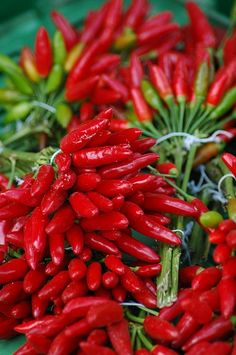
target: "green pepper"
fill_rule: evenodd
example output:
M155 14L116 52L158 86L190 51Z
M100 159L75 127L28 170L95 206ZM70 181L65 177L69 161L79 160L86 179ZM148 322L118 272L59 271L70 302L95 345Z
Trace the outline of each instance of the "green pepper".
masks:
M195 80L194 85L194 90L197 102L198 101L202 101L205 99L207 92L209 81L209 68L207 63L205 62L203 62L199 67Z
M72 116L72 112L70 106L65 103L59 103L56 108L56 113L55 113L58 123L64 128L66 128L70 121Z
M4 88L0 88L0 103L15 103L21 101L25 99L24 95L23 95L16 91Z
M23 119L29 114L32 109L33 106L32 103L28 102L21 102L10 109L7 113L5 117L5 122L8 123Z
M165 110L160 97L155 89L150 82L146 80L142 80L141 85L142 92L145 98L145 99L151 107L161 112L164 110Z
M210 118L215 119L219 118L220 117L230 110L231 107L235 104L236 100L236 87L233 87L225 94L222 100L219 105L215 108L215 110L211 113Z
M228 202L227 209L230 220L231 218L235 223L236 221L236 198L230 198Z
M62 82L63 76L63 69L61 65L59 64L55 64L51 70L51 71L47 80L46 87L46 92L49 93L50 93L58 89L58 88Z
M67 54L65 43L62 35L60 31L56 31L54 36L53 43L53 47L54 63L57 64L63 65L65 61Z
M215 211L210 211L203 213L200 218L200 222L204 227L211 228L216 228L223 219L223 218L220 213L219 213Z
M22 70L12 59L5 55L1 54L0 55L0 71L5 72L9 69L17 72L20 74L24 73L22 71Z

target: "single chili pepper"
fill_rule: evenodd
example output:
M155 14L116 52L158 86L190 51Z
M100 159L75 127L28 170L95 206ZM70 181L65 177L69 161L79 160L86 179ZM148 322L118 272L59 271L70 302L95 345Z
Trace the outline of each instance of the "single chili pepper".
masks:
M136 192L129 197L129 200L134 203L140 206L141 205L144 203L144 196L143 192L139 191Z
M128 179L128 180L132 185L132 192L143 190L145 191L154 180L156 180L156 177L153 175L149 174L145 174L139 173L141 174L136 174L135 176Z
M137 152L142 154L146 152L152 147L156 144L156 140L153 138L143 138L145 139L140 139L136 141L130 143L131 147L131 149L134 151L132 152Z
M98 234L94 233L87 233L85 237L85 241L86 245L90 247L92 249L101 252L105 254L113 254L117 255L119 254L119 250L118 249L114 243L104 238Z
M107 255L104 261L105 264L107 268L118 275L122 275L124 274L126 269L124 264L123 263L119 258L114 255Z
M114 197L119 194L126 196L128 193L132 191L132 184L126 180L104 180L100 182L96 188L96 191L107 197Z
M26 187L27 188L10 189L6 191L2 192L2 196L6 197L8 201L10 201L17 202L30 207L33 207L38 205L40 201L40 198L34 197L31 196L30 192L30 188Z
M157 296L152 293L147 287L143 287L142 290L136 292L132 294L136 301L142 304L146 307L152 309L156 309L157 307Z
M117 119L111 119L110 122L110 130L113 132L119 132L123 130L124 129L130 128L129 127L129 121L125 119L121 118Z
M108 289L113 289L119 283L119 279L116 273L115 273L111 271L106 271L102 276L102 282L104 287Z
M70 338L76 338L86 336L89 334L92 329L91 325L90 325L86 319L82 319L77 322L69 326L65 329L65 334Z
M113 324L109 325L107 330L111 343L117 354L121 355L125 354L129 355L133 354L131 346L131 341L129 333L129 328L128 321L124 319L123 318L120 322Z
M99 211L104 212L109 212L113 210L113 204L111 200L99 193L94 191L90 191L92 192L88 192L87 196L89 197L94 204L99 210Z
M213 341L218 339L231 333L233 328L233 323L234 322L229 319L224 319L224 318L220 316L212 320L212 321L205 325L196 332L189 338L182 348L184 351L188 351L192 346L202 341Z
M123 25L125 27L131 28L135 30L135 29L139 28L143 21L148 9L148 4L146 0L140 0L136 1L132 1L130 5L125 14Z
M158 155L155 153L148 153L139 157L127 160L123 162L120 162L112 164L107 167L103 167L99 172L104 179L113 179L120 178L125 175L136 172L141 169L148 165L153 163L158 159Z
M61 140L60 147L65 153L71 153L77 151L83 147L99 132L107 127L109 123L109 120L112 116L112 109L107 109L99 114L96 118L90 121L83 124L77 129L69 133Z
M177 352L174 351L169 348L168 348L165 346L158 344L159 345L155 345L151 352L151 355L177 355Z
M23 285L22 281L16 281L7 284L1 288L0 293L0 303L7 304L9 305L17 303L17 302L22 294L24 293L23 290Z
M118 284L117 286L112 289L112 296L114 299L115 300L120 303L124 302L126 298L127 292L123 286Z
M229 153L225 153L222 155L222 159L224 163L233 174L234 175L236 176L236 157L233 155Z
M11 220L15 218L20 217L27 215L29 211L29 207L15 202L10 202L6 204L2 207L0 209L0 220Z
M38 270L31 270L26 274L24 278L23 285L24 292L28 294L32 294L36 292L45 284L47 279L47 274L46 276L43 268L39 268Z
M94 62L91 66L89 70L89 75L95 75L103 73L106 71L110 71L117 67L119 65L120 61L120 56L116 54L110 53L105 53L96 58L96 62Z
M57 90L60 86L62 82L63 78L63 69L61 65L59 64L55 64L52 68L50 73L47 79L46 86L46 88L45 89L48 94L53 92Z
M94 291L98 290L101 284L102 278L102 273L101 264L98 262L93 262L88 266L87 273L87 285L89 290Z
M130 84L132 88L140 88L142 78L144 74L142 66L138 56L134 53L132 55L131 53L130 66L130 76L131 84Z
M233 105L235 101L236 97L236 87L233 87L227 91L222 100L219 104L210 115L210 118L215 119L216 119L224 115Z
M20 65L24 71L28 78L34 82L38 82L40 78L39 75L39 74L36 68L35 60L34 56L32 52L28 47L24 47L21 51L20 60Z
M17 281L23 279L27 272L28 271L28 267L26 261L23 259L12 259L0 265L0 284L7 284L10 282Z
M80 255L81 256L79 256L82 261L87 262L91 260L93 256L93 252L92 251L89 247L84 247Z
M138 30L137 37L137 42L138 46L146 45L155 41L155 42L162 37L171 33L179 29L179 25L175 23L168 23L162 26L156 26L142 29Z
M37 319L40 318L45 314L48 307L48 301L44 301L39 298L36 292L32 296L31 302L32 304L32 313L33 317Z
M88 296L84 297L80 297L73 299L66 304L63 310L63 314L69 314L69 316L73 314L76 318L85 317L87 313L91 306L96 306L104 303L104 298L100 297L92 296Z
M112 77L106 74L103 74L102 77L103 82L107 85L110 90L110 92L114 91L114 93L117 93L124 102L127 102L129 98L129 92L126 86L121 82L119 80ZM97 94L98 96L100 91L95 90L95 97ZM94 97L93 99L95 102L95 103L99 100L94 100ZM104 101L104 98L103 99Z
M72 48L74 46L78 39L78 35L75 30L63 15L58 12L54 10L51 14L53 21L59 31L61 32L65 42L66 46L68 50Z
M186 62L182 57L178 57L173 75L173 84L172 82L173 89L177 102L182 103L180 102L185 102L188 98L189 94L188 81L188 71L187 67Z
M73 162L76 167L84 167L82 166L90 167L98 167L120 161L130 158L133 153L128 147L127 145L116 145L112 146L108 146L93 148L89 148L81 150L77 152L73 155Z
M160 194L150 193L145 194L144 208L148 210L155 211L163 213L173 213L179 215L188 216L192 216L192 217L196 216L197 210L190 203L177 198L172 197Z
M6 123L11 123L17 120L21 119L25 119L30 113L33 107L32 103L28 102L21 102L11 107L6 114L4 119Z
M231 251L230 247L226 244L220 244L219 246L218 244L214 250L213 255L214 262L219 264L223 264L229 259L231 255Z
M190 265L192 266L187 266L181 269L179 274L180 280L181 285L188 286L188 287L191 286L192 281L197 274L201 269L201 267L197 265Z
M154 339L161 340L172 341L178 338L179 333L176 327L175 327L170 323L162 319L161 319L157 316L147 316L145 319L143 324L145 332L152 338Z
M90 218L98 215L99 212L98 209L89 198L87 195L81 192L76 192L72 194L69 199L71 205L78 217Z
M102 130L104 131L99 132L91 141L87 146L88 147L97 147L102 146L106 144L108 140L111 135L111 132L107 130Z
M166 76L162 69L159 66L155 65L150 65L149 70L150 68L150 78L152 83L157 90L159 94L162 99L167 100L171 97L173 96L173 94L170 85Z
M234 229L233 229L230 231L229 232L226 236L226 240L227 244L230 249L236 249L236 228ZM233 220L232 222L234 223Z
M132 88L131 91L131 96L134 108L135 114L136 112L137 117L140 122L148 122L152 120L152 114L151 110L147 104L140 89L141 88Z
M202 355L206 353L206 351L208 351L210 344L209 342L205 341L200 341L200 342L190 348L190 350L185 353L188 355L193 355L197 353L198 354Z
M96 352L100 355L115 355L116 353L110 348L102 346L95 344L93 344L89 342L80 342L80 346L84 354L88 355L92 353Z
M56 275L39 291L38 296L41 299L46 301L56 297L56 296L61 293L70 281L69 275L67 271L61 271Z
M157 169L159 173L164 174L170 174L176 176L178 175L178 171L176 165L173 163L169 162L165 162L163 163L159 163L156 165L156 169Z
M75 255L80 255L83 249L84 245L84 234L80 226L76 224L75 224L67 231L66 236L67 239L69 244L70 244Z
M52 342L48 352L48 355L58 354L59 355L68 354L74 351L77 347L78 340L77 339L72 337L68 337L65 330L63 330L56 336Z
M60 152L62 153L58 153L55 158L55 162L58 168L59 173L64 173L69 171L71 164L71 156L68 154L64 153Z
M215 48L216 44L216 38L213 29L209 23L208 20L205 15L197 4L193 2L188 2L186 6L187 11L191 22L191 26L193 31L193 34L197 42L202 42L206 47L210 47Z
M225 278L227 279L222 279L217 286L220 302L220 309L221 313L225 319L229 319L232 315L234 311L236 301L235 292L235 286L236 288L235 280L230 278Z
M90 12L88 16L87 17L87 21L85 21L84 28L81 34L80 41L85 44L87 44L91 42L91 40L93 40L95 35L101 30L102 26L107 14L108 6L109 5L105 4L101 8L94 12Z
M88 290L87 286L85 281L71 281L64 290L61 297L62 297L62 302L63 300L64 304L68 303L71 299L73 299L77 297L85 296L87 294Z
M172 346L176 348L178 348L182 346L188 339L191 336L198 330L200 326L199 325L196 321L192 315L187 312L180 318L180 319L177 324L176 327L178 329L179 335L177 339L172 342Z
M204 213L200 216L200 222L204 227L211 228L216 228L223 219L223 218L220 213L219 213L216 211L208 211Z
M197 323L201 324L205 324L209 322L212 318L212 311L209 305L205 302L200 300L196 297L192 297L190 298L186 298L181 301L181 306L184 311L192 315L192 316Z
M220 308L220 304L218 288L213 288L210 290L204 291L204 292L200 294L200 300L206 302L211 308L214 312L219 312Z
M122 286L128 291L132 293L135 293L142 290L142 284L140 278L132 271L128 268L126 268L125 272L120 278Z
M42 335L33 334L29 334L27 337L27 340L29 343L34 349L37 353L48 353L51 344L51 340L48 338Z
M102 329L96 329L92 331L91 332L86 340L90 343L98 345L105 345L108 341L108 336L106 331Z
M226 278L230 278L230 277L234 278L236 274L235 267L236 263L236 259L235 257L231 257L231 258L227 260L223 266L223 277Z
M87 268L85 263L82 260L75 258L71 260L68 266L68 269L69 275L72 281L79 281L85 277L87 272Z
M21 93L25 95L32 95L33 93L33 89L30 82L29 81L21 70L19 70L20 68L18 67L18 70L12 68L8 66L8 62L6 66L5 67L5 63L3 65L3 59L1 54L0 61L0 67L2 72L4 72L11 81L16 89ZM22 103L22 107L23 105L25 103ZM24 105L25 107L28 105ZM17 109L15 112L17 113ZM5 62L5 58L4 61Z
M117 211L114 211L107 213L96 216L88 219L88 218L82 220L81 223L82 229L83 227L86 231L103 230L107 230L124 229L128 227L128 221L126 217L124 215Z
M52 53L49 35L44 27L41 27L38 31L36 36L35 45L35 54L36 66L39 73L42 77L47 77L51 69L52 63Z
M48 234L54 234L63 233L70 229L70 228L73 224L75 219L75 214L71 207L67 204L64 204L63 206L58 209L51 220L47 226L45 230Z
M120 305L116 302L108 300L102 304L95 306L91 306L87 313L86 318L89 324L93 327L103 327L121 321L123 317L123 310L121 305Z
M49 242L49 246L51 258L54 264L59 265L63 262L65 252L64 249L64 245L65 239L63 234L58 232L54 233L50 233Z
M167 217L157 213L153 214L146 214L148 217L155 221L159 224L164 225L166 225L170 223L170 219Z
M40 196L48 191L50 187L54 180L54 170L51 165L42 165L39 169L37 176L31 187L31 194L33 197L37 197Z
M48 222L48 218L44 216L43 215L41 210L38 206L33 212L30 219L28 221L28 226L25 230L24 235L25 247L29 249L28 250L29 254L31 254L32 258L35 259L36 263L42 258L45 250L46 244L46 238L45 227Z
M66 88L66 92L65 95L66 99L70 102L72 102L84 99L90 95L93 91L99 79L99 76L92 76L94 77L87 78L83 80L78 83L72 85L72 84Z
M138 240L122 232L122 236L116 241L117 246L124 252L138 259L139 260L144 261L150 263L156 263L160 261L160 257L159 256L152 248Z
M61 190L55 189L52 187L44 196L41 203L41 210L43 214L44 215L48 215L54 212L63 205L63 204L67 197L67 193L65 190Z
M60 173L58 177L53 185L53 187L55 190L58 189L67 190L71 189L74 185L76 181L76 175L74 171L72 170L68 170L68 171Z
M12 311L11 309L11 314L13 318L18 319L23 319L29 317L31 314L31 303L28 301L22 301L13 306Z
M192 281L192 286L193 290L203 291L208 290L217 285L221 278L221 270L215 267L208 267L208 268L202 271L198 274L196 275Z
M61 31L56 31L54 35L53 42L53 55L54 63L63 66L67 55L66 50L64 39Z
M160 273L161 269L161 264L152 264L148 265L140 266L135 271L135 273L141 277L151 277L156 276Z
M236 33L234 32L231 36L226 39L224 43L223 53L224 65L227 66L231 61L235 59L236 51L235 53L236 37Z
M94 116L94 108L92 103L90 102L84 102L81 104L80 111L80 121L83 122L84 122L88 120L93 118Z
M103 231L101 234L104 238L112 241L116 241L119 237L120 239L121 233L120 231L113 230L115 231ZM114 209L116 209L115 207Z

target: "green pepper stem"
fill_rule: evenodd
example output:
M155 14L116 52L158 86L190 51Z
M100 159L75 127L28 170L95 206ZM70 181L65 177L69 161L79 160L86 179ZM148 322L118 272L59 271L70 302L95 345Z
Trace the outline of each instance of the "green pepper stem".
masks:
M138 335L139 338L147 350L148 349L150 351L152 350L153 346L153 345L147 338L143 333L142 329L138 329L137 331Z

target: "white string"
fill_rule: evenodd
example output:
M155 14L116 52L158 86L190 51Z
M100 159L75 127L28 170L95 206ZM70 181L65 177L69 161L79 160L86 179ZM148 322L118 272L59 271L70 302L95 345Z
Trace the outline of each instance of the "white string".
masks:
M173 231L171 232L178 233L182 234L182 237L184 237L184 231L180 229L173 229L175 230L171 230Z
M33 101L33 105L37 107L40 107L52 113L55 113L56 111L56 109L52 106L40 101L35 101L37 100Z
M233 136L233 134L227 131L223 130L217 130L210 136L206 138L200 138L185 132L173 132L161 137L161 138L158 139L156 144L158 145L159 144L166 140L167 140L173 137L185 137L184 142L184 147L188 150L189 150L192 144L195 143L204 143L215 142L217 143L221 141L221 139L217 136L221 135L225 135L227 137L232 138Z
M52 165L56 156L63 151L60 149L58 149L51 157L50 161L50 165Z
M19 186L25 181L17 176L15 176L15 180L18 186Z
M218 191L223 194L223 192L221 186L223 182L225 179L230 177L234 179L235 180L236 180L235 176L233 174L229 173L230 174L227 174L221 177L221 178L218 183L217 188L218 186Z
M121 305L124 306L131 306L140 307L144 308L145 306L142 304L134 302L122 302Z

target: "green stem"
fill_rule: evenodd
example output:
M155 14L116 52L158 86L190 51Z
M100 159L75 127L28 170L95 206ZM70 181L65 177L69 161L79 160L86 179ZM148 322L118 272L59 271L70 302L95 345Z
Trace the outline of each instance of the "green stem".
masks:
M16 160L11 157L9 159L11 163L11 172L9 180L7 187L7 188L11 188L12 185L14 180L16 168Z
M186 165L184 172L184 177L182 185L182 189L185 193L187 190L188 184L190 177L192 169L193 163L195 156L198 144L192 144L192 145L189 152Z
M192 201L194 197L190 195L184 191L174 183L170 180L166 178L165 180L167 181L169 185L175 188L177 192L187 200L185 201Z
M226 178L223 183L225 187L225 190L227 198L235 198L235 192L234 181L236 181L232 178ZM228 168L225 165L221 159L219 161L219 166L224 175L229 174L230 172Z
M153 347L153 345L147 338L143 333L142 329L138 329L137 332L140 339L143 344L147 350L151 351Z
M184 128L184 122L185 112L186 104L185 102L181 102L180 105L179 119L178 130L180 132L182 132Z
M14 134L9 138L7 139L3 142L4 146L10 145L18 140L23 138L29 135L40 133L42 133L43 132L48 134L49 133L46 128L47 127L39 126L36 128L27 127Z
M141 318L134 315L128 310L126 310L126 315L128 319L134 322L139 324L143 324L144 319Z
M157 281L157 304L159 308L162 308L172 303L172 299L170 295L170 291L172 286L171 279L172 254L173 250L171 247L166 244L162 244L161 247L161 259L162 267L161 274L158 276Z

